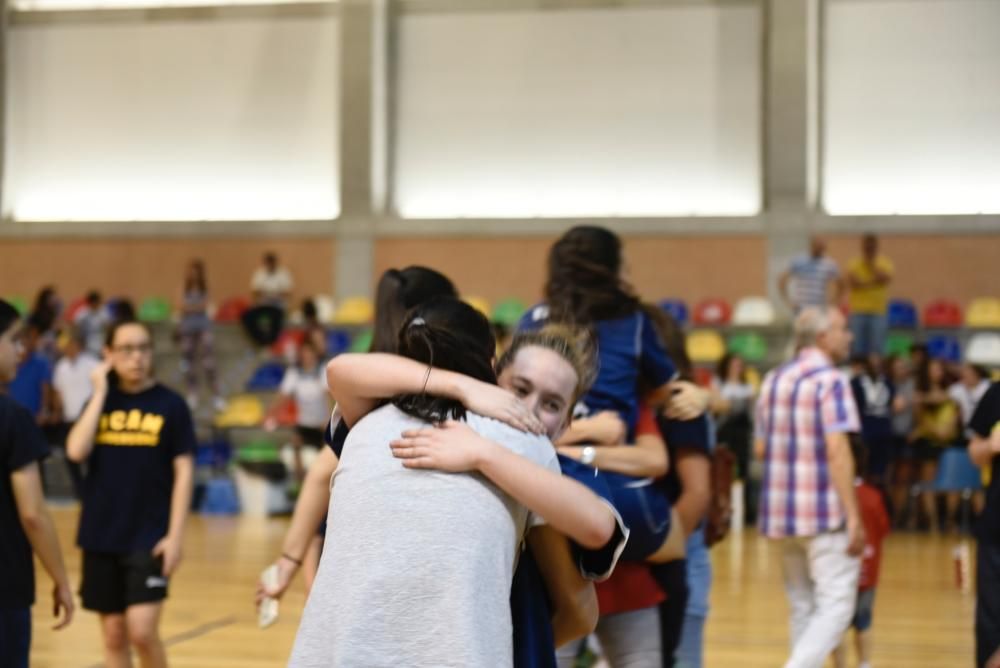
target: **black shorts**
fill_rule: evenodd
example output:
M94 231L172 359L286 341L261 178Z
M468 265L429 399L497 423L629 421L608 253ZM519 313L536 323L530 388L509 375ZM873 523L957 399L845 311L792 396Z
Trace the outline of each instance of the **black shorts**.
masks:
M162 575L162 559L147 552L140 552L128 554L114 554L85 551L83 555L82 578L80 592L84 609L106 614L122 613L131 605L163 601L167 596L168 579Z
M324 444L324 430L321 428L315 428L296 425L295 430L302 441L303 445L309 446L313 446L317 448L322 448Z

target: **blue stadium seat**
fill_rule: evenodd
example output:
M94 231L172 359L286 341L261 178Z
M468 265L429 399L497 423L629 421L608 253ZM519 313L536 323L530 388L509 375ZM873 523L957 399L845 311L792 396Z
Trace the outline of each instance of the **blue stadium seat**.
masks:
M956 363L961 362L962 356L961 345L957 338L949 335L937 335L931 337L927 342L928 354L933 359L938 359Z
M247 391L259 391L264 392L277 390L280 385L285 373L285 369L282 364L274 362L269 362L263 364L256 369L246 386Z
M918 312L916 307L911 300L895 299L889 302L888 311L888 326L892 329L915 329L918 325Z
M659 302L659 307L668 314L681 326L686 326L689 322L690 317L688 308L685 302L679 299L666 299Z
M327 331L326 336L327 357L333 357L349 350L351 346L352 339L351 334L347 331L339 329L332 329Z

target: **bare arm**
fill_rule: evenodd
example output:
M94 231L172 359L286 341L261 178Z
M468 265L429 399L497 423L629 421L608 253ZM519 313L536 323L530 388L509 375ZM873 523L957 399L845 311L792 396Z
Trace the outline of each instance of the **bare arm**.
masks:
M778 277L778 291L783 300L789 307L794 307L788 290L791 277L791 272L787 269Z
M92 451L98 425L108 390L108 380L107 376L111 365L105 361L98 365L91 374L93 392L80 416L68 434L66 445L67 457L74 462L81 463L87 459Z
M573 420L557 441L558 446L581 444L618 445L624 441L626 433L626 425L615 411L603 411L592 416Z
M847 286L843 276L838 276L833 279L834 289L834 304L841 304L847 292Z
M711 498L710 463L708 458L703 452L686 449L679 450L676 465L677 473L681 483L681 494L674 505L685 531L685 536L689 536L697 527L704 518L707 512Z
M189 454L176 456L173 461L174 477L170 505L170 514L167 535L159 541L152 551L155 556L161 556L163 560L163 573L165 577L172 574L180 563L184 532L190 509L193 489L193 457Z
M294 575L300 566L312 539L316 534L329 507L330 495L330 479L337 468L339 460L335 453L328 447L324 447L308 471L294 509L293 515L281 548L282 554L275 563L278 571L277 587L266 589L262 582L257 584L257 603L265 596L280 598L288 588Z
M58 617L60 609L63 614L62 620L55 628L64 628L72 619L74 611L73 596L63 561L58 538L52 518L45 505L38 464L32 463L11 473L11 484L20 522L31 545L46 571L54 582L54 612Z
M568 536L583 547L595 549L606 544L613 534L617 525L615 516L609 506L595 494L579 483L541 466L479 435L463 422L449 421L438 427L405 431L400 438L390 443L394 455L408 468L437 470L456 473L477 470L531 511L542 517L556 530Z
M654 434L642 434L637 437L635 445L600 446L595 449L595 458L592 465L596 468L632 476L658 478L666 474L669 468L669 461L666 446L661 437ZM558 449L560 453L573 459L581 460L583 447L578 446L563 446Z
M340 354L327 364L327 379L330 390L346 423L351 425L376 407L379 400L402 394L426 392L428 394L450 398L460 402L474 412L503 421L518 429L542 434L543 427L529 409L512 394L495 386L452 372L434 368L400 356L377 353Z
M556 647L560 647L566 643L584 637L593 631L596 626L599 614L597 598L593 584L582 577L574 562L566 537L546 525L531 530L528 535L528 542L545 582L547 592L553 608L552 624Z
M863 535L854 485L855 469L847 434L843 432L833 432L826 435L827 456L832 482L846 514L848 534L851 538L850 553L859 555L863 547Z

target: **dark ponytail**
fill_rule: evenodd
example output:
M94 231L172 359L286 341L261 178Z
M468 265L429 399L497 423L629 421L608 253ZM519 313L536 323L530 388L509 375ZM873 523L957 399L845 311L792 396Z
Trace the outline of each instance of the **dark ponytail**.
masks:
M402 270L390 269L383 273L377 286L375 304L376 308L373 338L369 352L393 353L397 351L398 338L402 324L411 309L437 297L457 297L457 291L449 279L435 270L420 266L411 266Z
M497 384L493 363L496 343L489 320L476 309L455 298L444 297L434 299L412 310L399 333L398 340L398 354L435 368L452 371L492 384ZM395 396L391 402L405 413L425 421L435 423L450 419L464 419L466 415L465 407L457 400L421 394Z

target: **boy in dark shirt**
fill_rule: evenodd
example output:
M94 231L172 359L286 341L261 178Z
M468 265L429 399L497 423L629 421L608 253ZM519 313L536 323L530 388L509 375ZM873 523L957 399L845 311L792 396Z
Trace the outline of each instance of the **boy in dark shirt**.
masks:
M72 619L75 606L52 519L45 506L38 463L48 455L49 449L30 412L7 396L0 395L0 537L0 663L6 668L27 668L31 638L31 607L35 599L33 550L55 583L53 591L53 610L57 616L62 612L62 619L55 628L64 628ZM9 383L15 375L20 354L20 327L18 312L7 302L0 300L0 385Z

